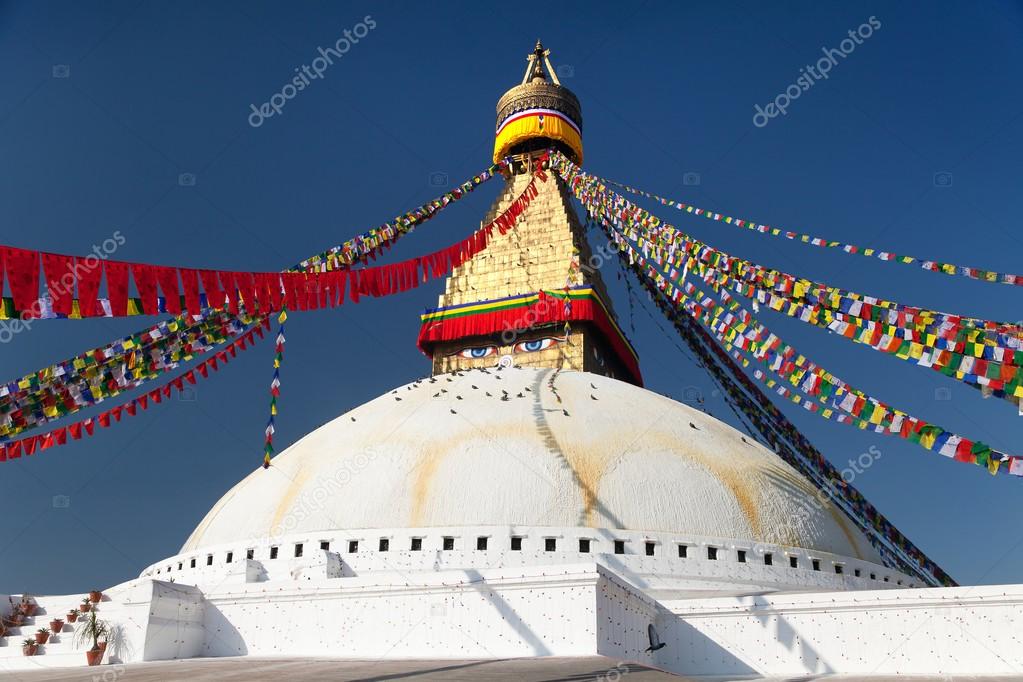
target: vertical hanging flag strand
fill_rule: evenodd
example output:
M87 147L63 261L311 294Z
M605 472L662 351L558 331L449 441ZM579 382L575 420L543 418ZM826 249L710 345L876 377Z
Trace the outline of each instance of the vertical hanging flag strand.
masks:
M265 432L265 442L263 468L269 468L273 451L273 435L275 431L275 417L277 413L277 399L280 394L280 379L279 370L282 362L285 341L284 324L287 318L287 309L285 305L278 316L279 325L273 365L274 369L270 390L271 396L270 413Z

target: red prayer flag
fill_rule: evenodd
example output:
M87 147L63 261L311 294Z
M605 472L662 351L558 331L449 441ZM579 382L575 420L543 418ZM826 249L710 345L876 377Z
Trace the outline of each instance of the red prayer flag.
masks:
M67 427L63 427L53 432L55 440L58 445L62 445L66 444L67 440Z
M190 314L195 315L199 313L201 309L200 299L199 294L198 271L191 269L180 269L180 274L184 291L185 307Z
M197 368L201 376L204 378L208 377L208 365L206 361L204 361L198 365Z
M246 312L250 315L254 314L256 310L256 286L253 274L248 272L235 273L235 283L239 290L240 297L245 307Z
M193 385L196 384L195 372L194 369L189 369L183 376L184 379L188 381L188 383Z
M104 265L106 275L108 296L110 303L112 316L118 317L127 315L128 285L128 263L107 260Z
M148 407L148 395L143 394L136 399L140 407L145 411Z
M235 277L236 273L225 271L220 271L219 274L221 284L225 290L228 302L228 306L231 313L237 315L239 312L239 303L238 292L236 286Z
M71 315L75 280L74 269L74 262L72 257L44 252L41 256L46 277L47 288L52 304L53 311L58 314Z
M87 435L92 436L94 432L95 426L95 422L93 418L89 418L84 421L83 424L85 431Z
M77 277L77 282L79 306L79 311L82 317L91 317L97 315L97 296L103 271L98 260L91 268L87 259L77 259L75 265L75 273Z
M25 454L29 456L33 455L37 444L36 437L30 437L21 441Z
M182 311L181 302L181 296L178 281L178 269L173 267L159 266L154 267L159 285L165 300L165 306L167 313L174 315L180 315Z
M110 426L110 417L111 413L108 411L102 413L98 415L98 421L101 427L105 428Z
M149 315L159 314L157 299L156 269L152 266L138 263L130 265L132 272L142 305L143 313Z
M68 428L71 436L74 440L79 440L82 436L82 423L78 422L76 423L70 424Z
M8 283L11 290L15 308L25 319L39 317L38 300L39 296L40 262L40 252L10 247L2 247L5 252L4 257Z
M221 309L225 308L224 292L220 285L219 279L215 271L207 270L200 270L199 273L207 299L207 305L212 308Z
M20 458L22 453L22 441L19 440L11 442L8 448L8 459L13 459Z

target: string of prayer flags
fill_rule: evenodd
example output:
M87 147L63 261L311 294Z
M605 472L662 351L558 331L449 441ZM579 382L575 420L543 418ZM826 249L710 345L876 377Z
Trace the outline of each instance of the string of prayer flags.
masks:
M600 179L604 184L622 189L634 195L647 198L696 216L701 216L710 220L724 223L756 232L786 239L821 248L833 248L849 254L857 254L867 257L875 257L879 260L917 266L925 270L953 276L960 276L980 281L1023 286L1023 275L996 272L973 267L939 262L906 255L898 255L892 252L870 247L862 247L807 234L769 226L745 219L736 218L679 201L670 199L620 183L604 179Z
M268 468L271 464L271 458L274 453L273 446L273 437L275 430L275 418L278 413L277 400L280 395L280 368L282 364L285 344L285 328L284 324L287 319L287 308L285 307L278 316L278 331L275 343L275 352L273 364L274 371L270 389L270 413L265 432L265 438L263 468Z
M137 396L125 404L116 406L99 414L44 433L14 440L0 442L0 463L34 455L51 448L93 436L97 425L104 429L122 421L124 417L136 416L140 411L146 411L151 404L160 404L175 392L180 394L190 390L186 385L196 385L198 377L207 378L210 369L217 370L220 362L225 364L239 352L254 344L256 337L263 338L263 326L256 324L247 328L242 334L211 356L165 383Z
M672 299L663 293L645 273L639 259L624 249L618 252L622 268L632 273L703 365L721 386L730 402L740 410L780 457L814 482L865 534L889 565L896 566L932 585L956 585L952 579L909 540L858 492L752 382L719 345L693 320L673 305ZM598 221L611 236L606 224Z

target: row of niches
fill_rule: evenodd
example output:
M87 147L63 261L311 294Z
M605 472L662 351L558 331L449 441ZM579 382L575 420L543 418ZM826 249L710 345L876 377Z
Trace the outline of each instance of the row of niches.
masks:
M350 556L375 552L406 551L412 553L428 551L452 552L461 551L500 551L515 552L532 551L548 553L576 551L580 554L642 555L649 557L665 556L680 560L717 561L819 572L832 572L837 575L850 575L855 578L904 586L902 576L894 577L877 571L878 566L870 564L865 567L848 567L845 562L785 551L768 551L761 548L731 548L711 544L674 542L666 544L656 540L600 539L579 537L574 544L569 539L551 536L536 537L515 534L500 539L490 535L478 535L474 539L446 534L433 539L426 536L410 536L405 547L398 547L392 537L380 537L375 542L362 539L351 539L337 543L323 539L316 543L296 542L288 544L273 544L260 548L250 547L239 553L229 550L181 559L161 567L151 567L144 576L234 563L242 556L248 560L302 559L310 545L322 551L344 552ZM913 582L906 587L916 587Z

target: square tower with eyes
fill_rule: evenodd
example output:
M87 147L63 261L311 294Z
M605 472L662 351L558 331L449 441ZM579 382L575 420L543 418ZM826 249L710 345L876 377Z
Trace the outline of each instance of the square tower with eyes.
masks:
M454 270L448 280L438 303L441 310L456 306L500 306L502 301L545 292L563 296L568 289L592 286L592 295L599 298L609 318L614 318L598 268L600 264L592 254L580 222L571 204L568 188L553 172L547 172L546 179L536 181L537 193L512 230L503 236L495 234L488 248ZM493 368L500 363L531 367L544 367L581 370L634 381L598 324L585 320L530 323L530 313L524 309L516 318L527 324L507 324L484 333L436 342L431 347L434 374L480 367ZM503 190L487 214L488 222L507 210L529 185L538 155L517 160ZM596 258L617 258L616 253L609 250ZM562 306L562 301L551 299L551 305Z

